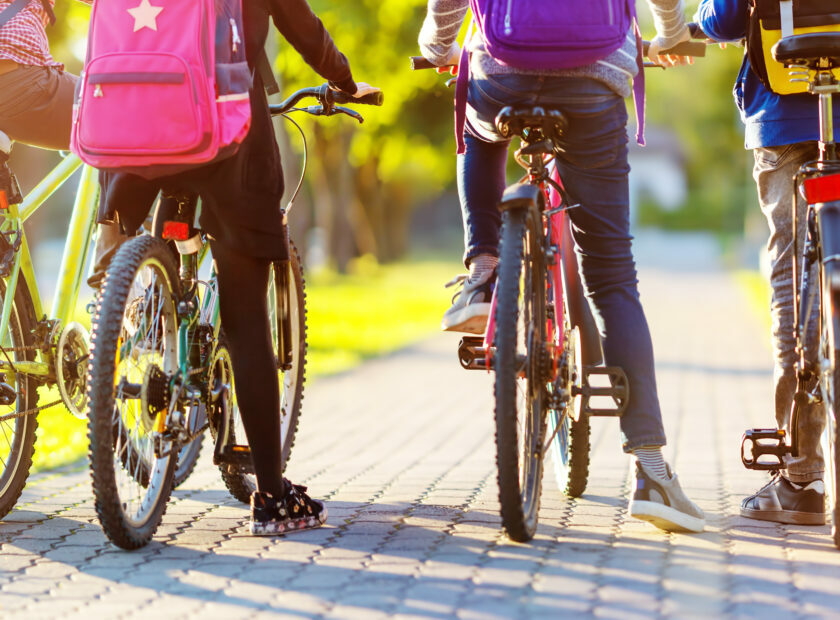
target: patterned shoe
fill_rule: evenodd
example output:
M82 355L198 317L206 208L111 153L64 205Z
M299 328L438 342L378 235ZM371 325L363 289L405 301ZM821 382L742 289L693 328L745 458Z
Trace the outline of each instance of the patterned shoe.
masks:
M290 490L282 501L277 501L271 493L254 492L251 497L251 510L250 533L255 536L270 536L281 535L291 532L313 529L319 527L325 523L327 518L327 511L324 502L310 498L306 493L307 487L299 485L290 485Z
M670 476L668 480L656 479L645 471L641 464L637 463L636 481L637 485L630 506L631 516L651 523L662 530L674 532L702 532L705 525L705 519L703 511L686 496L679 483L677 476L669 471Z
M821 479L803 485L792 483L778 473L759 491L743 500L740 513L743 517L780 523L810 525L825 525L825 485Z

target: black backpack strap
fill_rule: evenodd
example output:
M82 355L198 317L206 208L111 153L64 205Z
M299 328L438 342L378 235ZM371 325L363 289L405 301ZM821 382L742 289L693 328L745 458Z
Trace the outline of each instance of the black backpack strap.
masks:
M0 28L10 21L28 5L31 0L14 0L7 8L0 13Z
M273 95L279 93L280 89L275 77L272 66L265 49L263 49L257 59L255 68L261 78L264 87L268 95Z

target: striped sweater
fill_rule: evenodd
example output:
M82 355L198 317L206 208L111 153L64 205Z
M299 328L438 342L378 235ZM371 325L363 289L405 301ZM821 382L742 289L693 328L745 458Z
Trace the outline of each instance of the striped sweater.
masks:
M635 35L631 27L622 46L605 58L589 65L571 69L547 72L516 69L499 64L486 51L480 36L474 36L469 44L472 57L470 68L472 75L477 76L510 73L531 73L593 78L605 83L621 96L628 97L631 93L630 80L637 72ZM419 37L419 43L422 55L438 66L451 60L457 49L457 36L469 8L469 0L428 0L428 10ZM685 28L683 0L646 0L653 14L657 33L661 38L662 50L677 43Z

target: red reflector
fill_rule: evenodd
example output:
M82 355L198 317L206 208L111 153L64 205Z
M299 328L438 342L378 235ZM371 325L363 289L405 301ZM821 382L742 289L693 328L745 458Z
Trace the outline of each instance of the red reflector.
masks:
M804 181L804 190L808 204L812 204L840 200L840 173L831 175L809 178Z
M4 190L0 190L0 209L5 210L7 210L9 207L7 196L5 191Z
M186 241L189 237L189 226L186 222L169 221L165 221L162 236L165 240Z

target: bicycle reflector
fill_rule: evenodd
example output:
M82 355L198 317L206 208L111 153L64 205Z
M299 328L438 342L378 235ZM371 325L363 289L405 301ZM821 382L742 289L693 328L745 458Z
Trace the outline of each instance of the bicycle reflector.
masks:
M807 179L803 182L806 199L809 204L821 203L840 200L840 174L833 174L831 175L818 176Z
M0 190L0 209L5 210L9 209L9 205L7 195L5 191L4 190Z
M162 236L164 240L185 241L189 239L189 224L185 222L171 221L165 221Z

